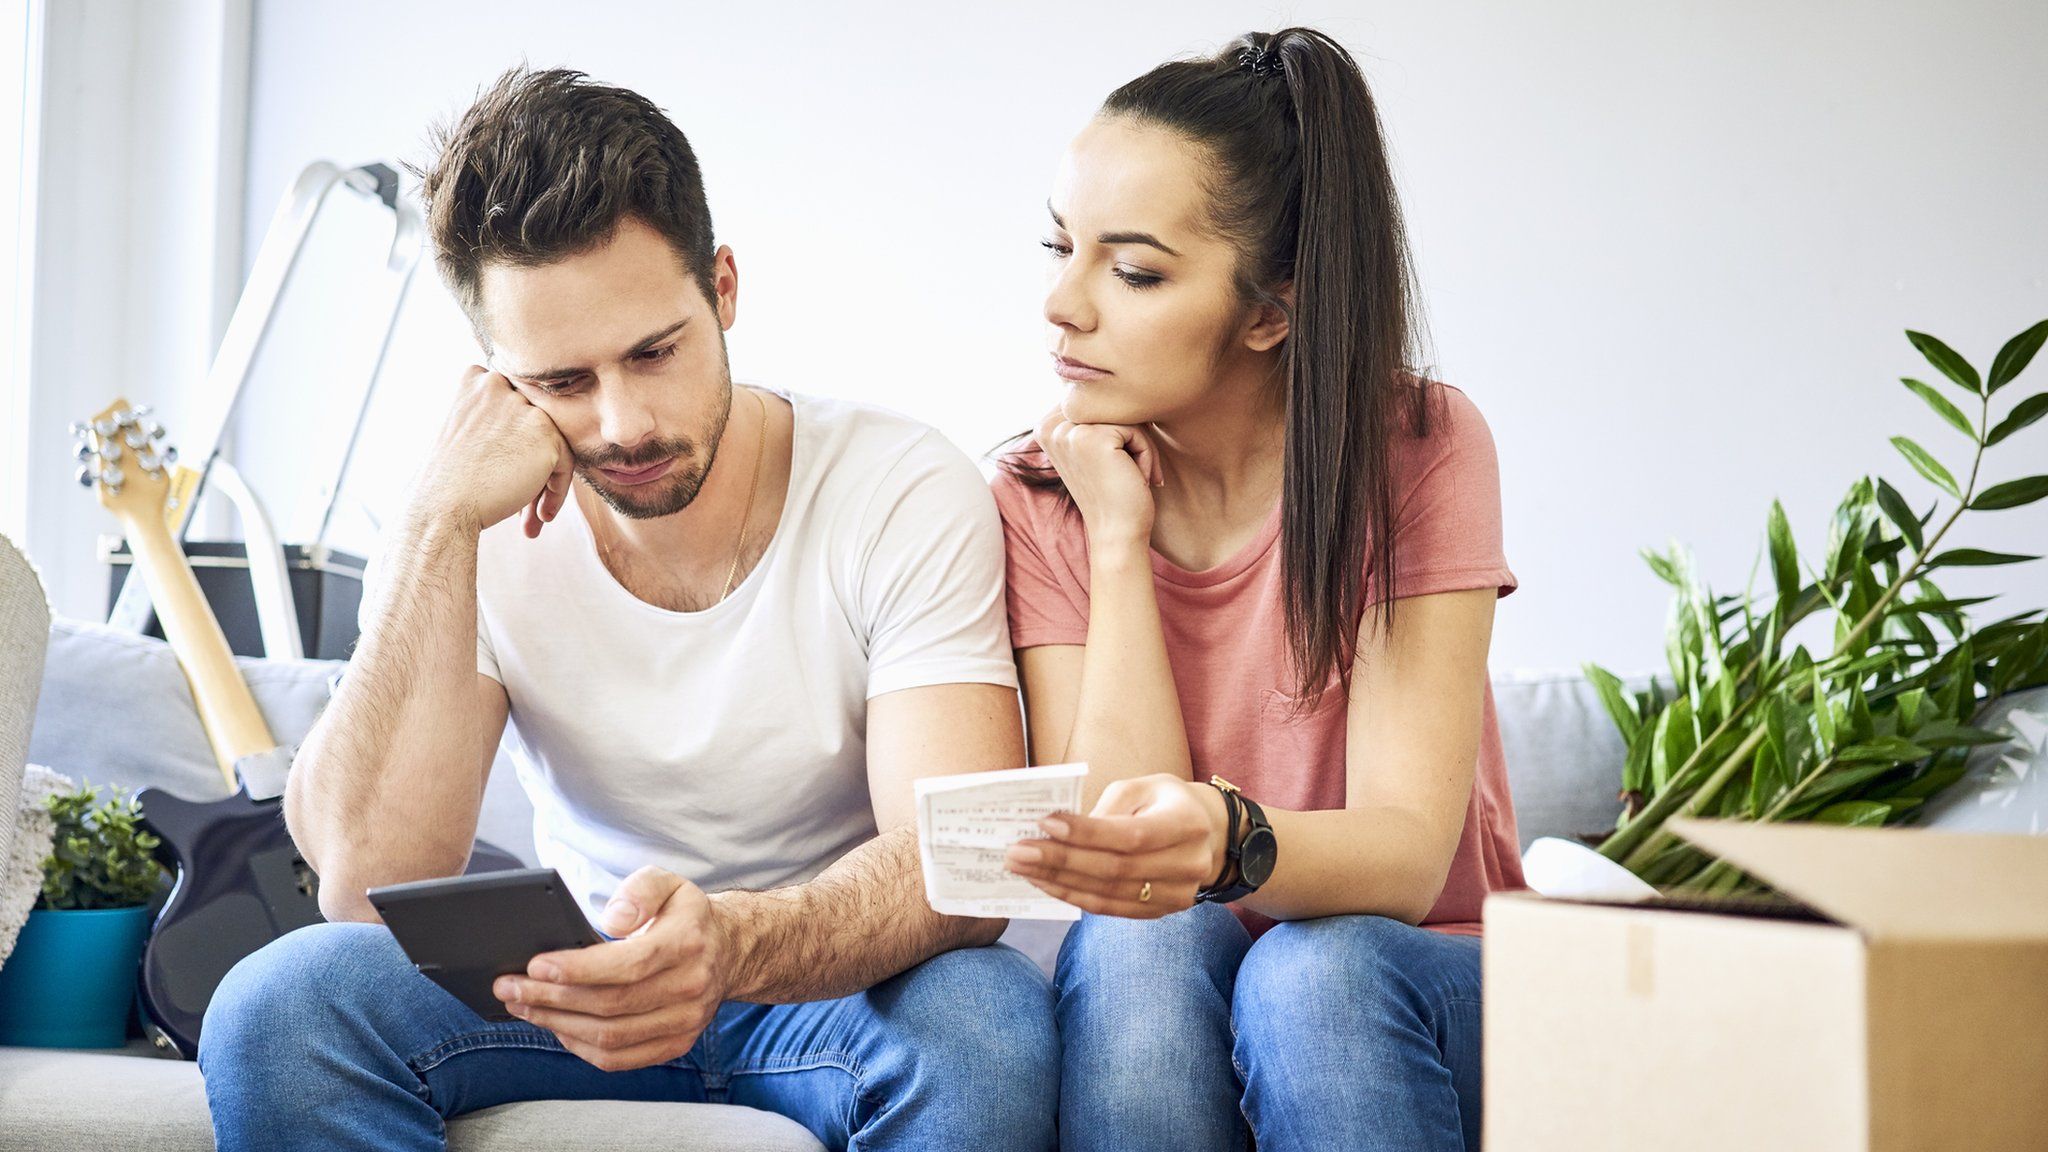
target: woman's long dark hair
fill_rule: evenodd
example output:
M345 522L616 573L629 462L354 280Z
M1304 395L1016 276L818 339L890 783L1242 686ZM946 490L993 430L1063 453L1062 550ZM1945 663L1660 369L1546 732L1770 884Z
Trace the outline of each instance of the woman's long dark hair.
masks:
M1281 537L1286 621L1299 709L1313 707L1334 680L1348 689L1369 569L1379 594L1380 628L1390 634L1394 618L1396 555L1390 445L1401 425L1426 438L1436 421L1418 354L1426 337L1401 217L1374 100L1353 57L1319 30L1298 27L1240 37L1213 57L1164 64L1111 93L1100 112L1162 127L1194 142L1208 152L1210 223L1239 248L1238 289L1247 302L1282 307L1291 325L1282 351L1286 410ZM1033 486L1056 486L1058 477L1011 454L1001 461L1005 470ZM1292 284L1292 308L1277 293Z

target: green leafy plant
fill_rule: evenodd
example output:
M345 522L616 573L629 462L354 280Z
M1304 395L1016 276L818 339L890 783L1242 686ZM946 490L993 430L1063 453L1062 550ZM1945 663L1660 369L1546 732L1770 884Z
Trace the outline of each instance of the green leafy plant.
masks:
M161 840L141 827L139 802L116 787L105 802L98 802L98 788L89 786L47 797L46 805L54 820L53 850L43 863L43 883L36 907L47 909L108 909L149 904L167 879L167 872L154 856Z
M2024 563L2039 556L1938 546L1963 513L2019 508L2048 496L2048 474L1977 488L1985 452L2048 414L2048 391L2023 398L1994 424L1992 400L2021 373L2048 337L2048 319L2005 342L1985 376L1941 340L1910 330L1906 336L1948 383L1974 401L1974 416L1931 385L1909 377L1901 382L1973 446L1964 482L1910 437L1890 441L1915 471L1956 503L1932 531L1942 500L1918 515L1890 482L1865 476L1854 483L1834 513L1826 551L1813 564L1801 561L1783 506L1773 501L1758 565L1768 558L1773 589L1739 595L1715 596L1682 546L1641 553L1654 572L1675 589L1667 629L1670 691L1653 677L1646 692L1629 693L1615 675L1591 663L1584 667L1627 744L1619 820L1597 849L1655 886L1718 893L1759 892L1763 885L1679 840L1665 825L1674 816L1875 825L1899 822L1962 775L1973 746L2007 743L2007 735L1973 726L1982 706L1999 695L2048 683L2048 626L2033 609L1975 629L1964 611L1996 597L1950 598L1930 578L1941 569ZM1792 628L1820 611L1833 614L1832 649L1819 658L1785 641Z

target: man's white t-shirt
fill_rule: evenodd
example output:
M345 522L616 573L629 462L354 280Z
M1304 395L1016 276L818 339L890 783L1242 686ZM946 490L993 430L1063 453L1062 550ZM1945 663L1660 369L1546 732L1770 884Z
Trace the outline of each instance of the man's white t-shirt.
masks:
M666 868L710 891L802 883L876 833L865 756L866 701L888 692L947 683L1017 684L1007 630L1002 532L990 490L972 462L934 429L889 411L851 402L779 392L795 410L791 475L782 516L764 556L724 601L698 612L671 612L635 598L605 568L575 498L531 541L518 514L481 533L478 563L478 671L503 683L510 702L509 748L534 812L539 862L559 871L593 916L628 874L647 864Z

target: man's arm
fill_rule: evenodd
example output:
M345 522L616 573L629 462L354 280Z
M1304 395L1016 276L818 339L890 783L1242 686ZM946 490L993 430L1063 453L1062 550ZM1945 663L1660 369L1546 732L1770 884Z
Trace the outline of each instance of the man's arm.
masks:
M377 920L364 892L375 885L461 873L473 842L485 784L509 708L501 684L476 672L475 530L449 519L413 512L393 538L379 580L379 599L340 687L296 755L283 800L288 829L303 856L320 877L320 909L329 920Z
M724 892L711 897L712 921L725 942L728 998L755 1003L792 1003L839 997L860 991L946 950L995 942L1007 921L945 916L932 910L924 892L914 818L914 779L925 776L1015 767L1024 763L1023 737L1015 690L997 684L947 684L889 692L868 702L868 765L879 837L852 851L808 883L762 892Z
M557 512L567 492L573 457L554 424L496 373L470 368L402 518L384 552L365 617L365 633L334 698L302 744L287 780L283 804L289 832L320 880L320 910L331 920L378 920L363 892L375 885L459 874L468 860L491 762L506 721L509 704L501 684L477 672L476 581L479 531L526 506L529 537Z

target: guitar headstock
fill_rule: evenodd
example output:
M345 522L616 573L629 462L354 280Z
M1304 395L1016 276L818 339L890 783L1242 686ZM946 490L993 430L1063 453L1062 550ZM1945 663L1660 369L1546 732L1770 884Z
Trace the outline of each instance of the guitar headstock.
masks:
M76 478L84 486L96 489L101 506L134 523L148 523L151 516L160 522L171 503L177 448L162 444L165 429L150 416L148 406L132 408L121 398L91 419L71 425L79 467Z

